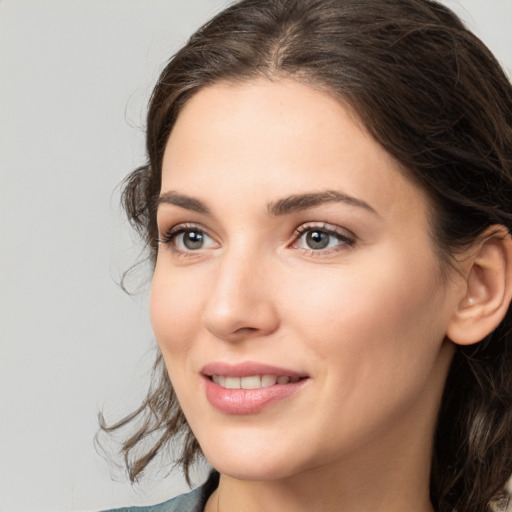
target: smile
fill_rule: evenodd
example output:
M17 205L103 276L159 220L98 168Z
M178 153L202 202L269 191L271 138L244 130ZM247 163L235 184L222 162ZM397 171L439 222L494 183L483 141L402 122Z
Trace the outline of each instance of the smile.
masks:
M243 415L260 413L274 404L284 403L308 387L308 383L312 380L310 375L302 371L249 361L233 364L218 361L209 363L200 370L203 379L205 395L209 403L219 412L230 415Z
M297 376L288 376L284 375L280 376L264 374L266 375L254 375L242 377L238 377L219 375L213 375L209 378L216 384L227 389L257 389L270 387L280 383L280 385L298 382L301 378Z

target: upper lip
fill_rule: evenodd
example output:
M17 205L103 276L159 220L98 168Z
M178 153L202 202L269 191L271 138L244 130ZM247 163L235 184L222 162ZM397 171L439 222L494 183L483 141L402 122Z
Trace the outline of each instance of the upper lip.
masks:
M223 362L212 362L205 365L201 370L201 374L208 376L216 375L234 377L244 377L258 375L270 375L296 377L308 377L307 373L280 367L250 361L236 364L230 364Z

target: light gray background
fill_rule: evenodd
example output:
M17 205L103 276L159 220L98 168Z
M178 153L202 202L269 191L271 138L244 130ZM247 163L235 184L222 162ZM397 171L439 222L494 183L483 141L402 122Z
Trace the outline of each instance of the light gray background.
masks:
M117 185L129 170L143 162L143 125L147 98L163 64L194 29L229 2L221 0L0 0L0 408L0 512L93 511L117 505L155 503L187 489L178 471L163 481L161 473L151 482L132 488L123 478L123 469L112 467L95 452L92 440L97 427L96 414L101 407L112 420L131 409L146 390L148 370L153 360L153 344L147 311L147 291L129 299L116 285L123 270L136 259L139 251L119 210ZM489 45L512 75L512 0L446 0Z

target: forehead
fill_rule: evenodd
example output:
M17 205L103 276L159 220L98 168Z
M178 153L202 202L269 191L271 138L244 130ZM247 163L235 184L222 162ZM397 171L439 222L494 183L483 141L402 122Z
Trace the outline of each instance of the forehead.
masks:
M426 195L407 177L397 161L369 135L353 110L332 95L289 79L274 81L262 78L250 82L240 83L219 83L200 90L185 104L170 135L164 155L162 178L162 191L181 189L187 192L194 190L200 196L215 195L220 189L231 196L258 191L267 193L269 201L281 188L281 193L298 194L308 190L338 189L359 197L384 214L389 214L398 209L402 213L415 209L425 212L428 206Z

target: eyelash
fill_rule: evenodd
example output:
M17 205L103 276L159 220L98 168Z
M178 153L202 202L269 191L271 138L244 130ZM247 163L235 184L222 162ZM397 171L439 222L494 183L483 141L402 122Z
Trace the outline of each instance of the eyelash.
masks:
M288 246L298 249L303 253L311 256L318 257L326 256L339 251L347 247L352 247L355 243L355 238L341 231L340 229L325 223L305 223L296 228L293 234L293 242ZM181 257L193 257L198 255L202 248L196 250L190 249L186 250L180 249L176 246L176 241L177 237L188 232L194 232L199 233L211 239L213 239L199 224L180 224L171 228L161 235L157 240L158 243L170 247L175 254ZM317 249L298 247L296 246L307 233L315 232L315 231L336 239L339 243L332 247Z
M334 226L324 223L306 223L298 227L293 233L294 240L292 247L296 245L307 233L315 232L315 231L336 239L339 243L334 246L329 248L319 249L304 248L296 247L301 251L311 256L318 257L326 256L344 249L345 248L354 246L355 242L355 237L349 235L344 231Z
M196 224L180 224L171 228L161 235L157 240L158 243L171 248L173 252L179 256L186 257L198 256L194 253L200 252L189 249L187 250L180 249L176 247L176 240L179 236L188 232L193 232L200 233L207 236L209 238L211 238L201 226Z

